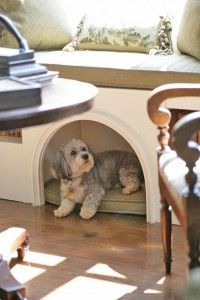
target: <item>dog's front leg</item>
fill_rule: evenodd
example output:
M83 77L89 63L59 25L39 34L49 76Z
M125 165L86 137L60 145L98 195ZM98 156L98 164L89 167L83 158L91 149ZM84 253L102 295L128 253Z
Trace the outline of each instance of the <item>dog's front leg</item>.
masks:
M98 206L99 206L104 195L102 192L102 194L98 193L92 194L94 193L87 195L83 202L80 213L80 216L84 219L89 219L93 217L96 214Z
M87 200L86 203L84 200L82 207L81 206L80 216L84 219L89 219L93 217L96 213L97 212L97 208L94 204L90 203L89 204Z
M74 209L75 203L74 201L73 201L65 198L61 200L61 204L59 208L56 210L54 210L54 213L56 217L62 217L66 216Z

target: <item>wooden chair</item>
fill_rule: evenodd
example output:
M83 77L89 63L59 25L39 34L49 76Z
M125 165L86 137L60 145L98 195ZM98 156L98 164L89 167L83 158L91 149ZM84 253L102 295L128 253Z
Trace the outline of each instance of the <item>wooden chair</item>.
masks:
M193 140L194 134L200 130L200 112L193 112L184 117L176 123L172 131L171 136L172 150L168 144L170 136L169 131L169 126L171 115L169 110L160 106L163 101L169 98L193 96L200 97L200 84L167 84L155 89L151 94L148 100L148 113L151 120L159 130L158 140L160 145L157 150L158 162L158 171L161 207L161 231L163 246L166 274L171 274L171 268L172 257L171 244L172 223L171 214L171 208L185 230L189 248L189 268L200 266L200 160L198 160L200 156L200 148L198 142Z

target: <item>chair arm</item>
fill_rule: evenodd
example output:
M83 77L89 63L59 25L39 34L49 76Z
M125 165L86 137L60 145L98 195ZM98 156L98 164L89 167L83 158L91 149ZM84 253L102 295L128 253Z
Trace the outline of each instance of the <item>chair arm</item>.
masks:
M171 115L170 111L166 108L160 107L161 103L167 99L172 98L179 97L196 96L200 96L200 84L189 84L181 83L179 84L169 84L163 85L157 88L152 91L148 100L147 107L149 117L151 120L161 131L158 137L159 142L161 146L161 150L165 150L168 145L169 137L170 137L168 132L169 124L171 119Z

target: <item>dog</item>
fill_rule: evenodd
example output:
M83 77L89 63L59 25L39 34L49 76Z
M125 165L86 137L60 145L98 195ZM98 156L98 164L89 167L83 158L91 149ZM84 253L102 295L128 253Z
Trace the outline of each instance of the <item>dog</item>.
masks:
M88 146L85 142L79 139L72 139L62 146L56 155L56 157L51 167L53 177L54 177L60 180L60 187L61 205L54 213L56 217L63 217L69 215L74 208L76 203L81 203L80 216L84 219L90 219L96 214L97 209L105 195L106 191L112 189L119 187L122 187L122 193L127 195L135 192L143 186L144 182L142 168L136 155L130 152L114 150L100 152L95 154Z

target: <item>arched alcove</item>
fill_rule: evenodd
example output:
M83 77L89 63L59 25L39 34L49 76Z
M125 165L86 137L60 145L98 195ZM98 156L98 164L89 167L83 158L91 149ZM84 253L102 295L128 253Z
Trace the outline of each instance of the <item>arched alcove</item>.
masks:
M133 151L135 152L139 159L143 170L146 189L142 192L144 193L147 217L147 221L153 222L154 218L152 214L154 211L154 203L149 199L153 199L153 189L151 182L150 170L145 155L145 150L140 139L130 128L126 128L124 124L120 124L116 119L108 118L103 117L97 113L88 113L87 114L62 120L51 124L44 132L34 150L34 158L32 162L33 170L32 174L33 182L34 198L33 205L41 205L45 204L44 186L46 182L51 179L50 169L50 165L57 151L61 145L71 138L82 138L95 151L100 151L114 149Z
M135 152L134 151L125 139L120 134L104 124L94 121L85 120L77 121L67 124L60 128L52 138L46 148L44 155L43 169L45 194L45 201L52 204L60 205L60 201L59 180L53 179L50 170L51 163L55 158L56 152L60 149L61 145L65 143L72 138L81 139L88 144L91 149L95 152L105 151L114 149L117 150L123 150L131 152ZM107 191L106 195L98 209L99 211L108 212L124 213L146 215L146 209L145 190L140 190L130 195L126 195L122 194L122 189L119 188L108 192Z

